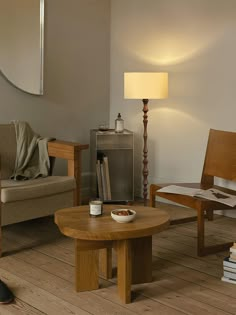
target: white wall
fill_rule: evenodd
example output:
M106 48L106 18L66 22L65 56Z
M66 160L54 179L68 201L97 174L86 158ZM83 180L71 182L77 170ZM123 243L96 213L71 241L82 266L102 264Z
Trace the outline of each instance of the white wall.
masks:
M98 126L100 122L109 118L109 83L110 51L110 0L45 0L45 62L44 69L45 73L44 82L45 91L43 96L35 96L21 92L0 76L0 123L7 123L11 120L17 119L28 121L34 130L43 136L53 136L59 139L89 143L89 130ZM85 179L89 173L89 150L83 152L83 164L82 171ZM83 188L88 189L88 181L84 181ZM65 171L65 167L63 163L58 166Z
M153 183L173 181L180 182L196 181L200 180L209 128L221 129L235 131L236 127L236 79L236 64L235 60L236 52L236 0L111 0L111 75L110 118L111 126L119 111L125 120L125 127L134 131L136 135L136 192L140 193L141 179L142 137L143 130L142 115L142 100L123 100L123 73L131 71L167 71L169 75L169 98L165 100L151 100L149 104L148 142L149 152L149 183Z

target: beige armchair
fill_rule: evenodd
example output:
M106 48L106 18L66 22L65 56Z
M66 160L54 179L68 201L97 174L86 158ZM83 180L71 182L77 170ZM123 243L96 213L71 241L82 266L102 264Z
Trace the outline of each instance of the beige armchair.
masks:
M55 211L61 208L79 205L80 201L81 173L81 151L88 148L87 144L83 145L76 143L55 140L48 142L48 152L50 157L54 157L66 159L68 164L68 176L50 176L43 178L32 179L21 181L17 181L9 179L14 170L16 155L16 142L15 129L13 124L7 124L5 125L0 125L0 145L1 167L1 214L0 218L1 222L0 229L2 226L54 214ZM0 230L0 255L2 254L2 234Z

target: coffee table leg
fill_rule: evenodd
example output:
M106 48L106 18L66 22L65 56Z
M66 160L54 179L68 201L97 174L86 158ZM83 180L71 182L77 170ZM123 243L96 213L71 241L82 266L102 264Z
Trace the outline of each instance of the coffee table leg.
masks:
M132 284L144 283L153 281L152 280L152 236L148 236L148 237L139 238L131 240L132 252Z
M123 303L130 303L131 301L131 256L132 258L131 249L131 241L129 240L121 240L116 242L117 260L117 272L118 290L119 296Z
M99 258L98 254L98 250L80 250L79 241L80 240L75 240L75 279L76 291L82 291L93 290L98 289L99 285L98 272L98 258Z

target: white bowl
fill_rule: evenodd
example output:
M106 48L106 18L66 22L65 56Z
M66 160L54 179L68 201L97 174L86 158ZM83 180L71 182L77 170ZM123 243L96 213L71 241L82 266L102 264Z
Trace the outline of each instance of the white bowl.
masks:
M116 209L111 211L111 217L116 221L120 223L127 223L133 221L136 215L136 211L131 209ZM122 213L122 211L127 213L129 211L130 214L126 215L122 214L119 215L118 213Z

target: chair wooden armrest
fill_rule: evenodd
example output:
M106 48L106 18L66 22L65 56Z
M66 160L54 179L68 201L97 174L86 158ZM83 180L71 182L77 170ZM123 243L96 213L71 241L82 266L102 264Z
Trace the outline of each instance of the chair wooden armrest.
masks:
M81 150L82 150L90 148L88 144L82 144L74 142L70 142L58 140L53 140L48 142L48 152L49 156L61 158L65 159L70 160L76 159L79 154L80 156Z
M74 142L70 142L58 140L53 140L48 142L48 151L49 157L55 157L65 159L67 160L67 168L68 176L72 176L75 177L76 181L76 189L74 197L74 205L76 206L80 204L80 197L81 175L81 151L89 148L89 144L82 144Z

